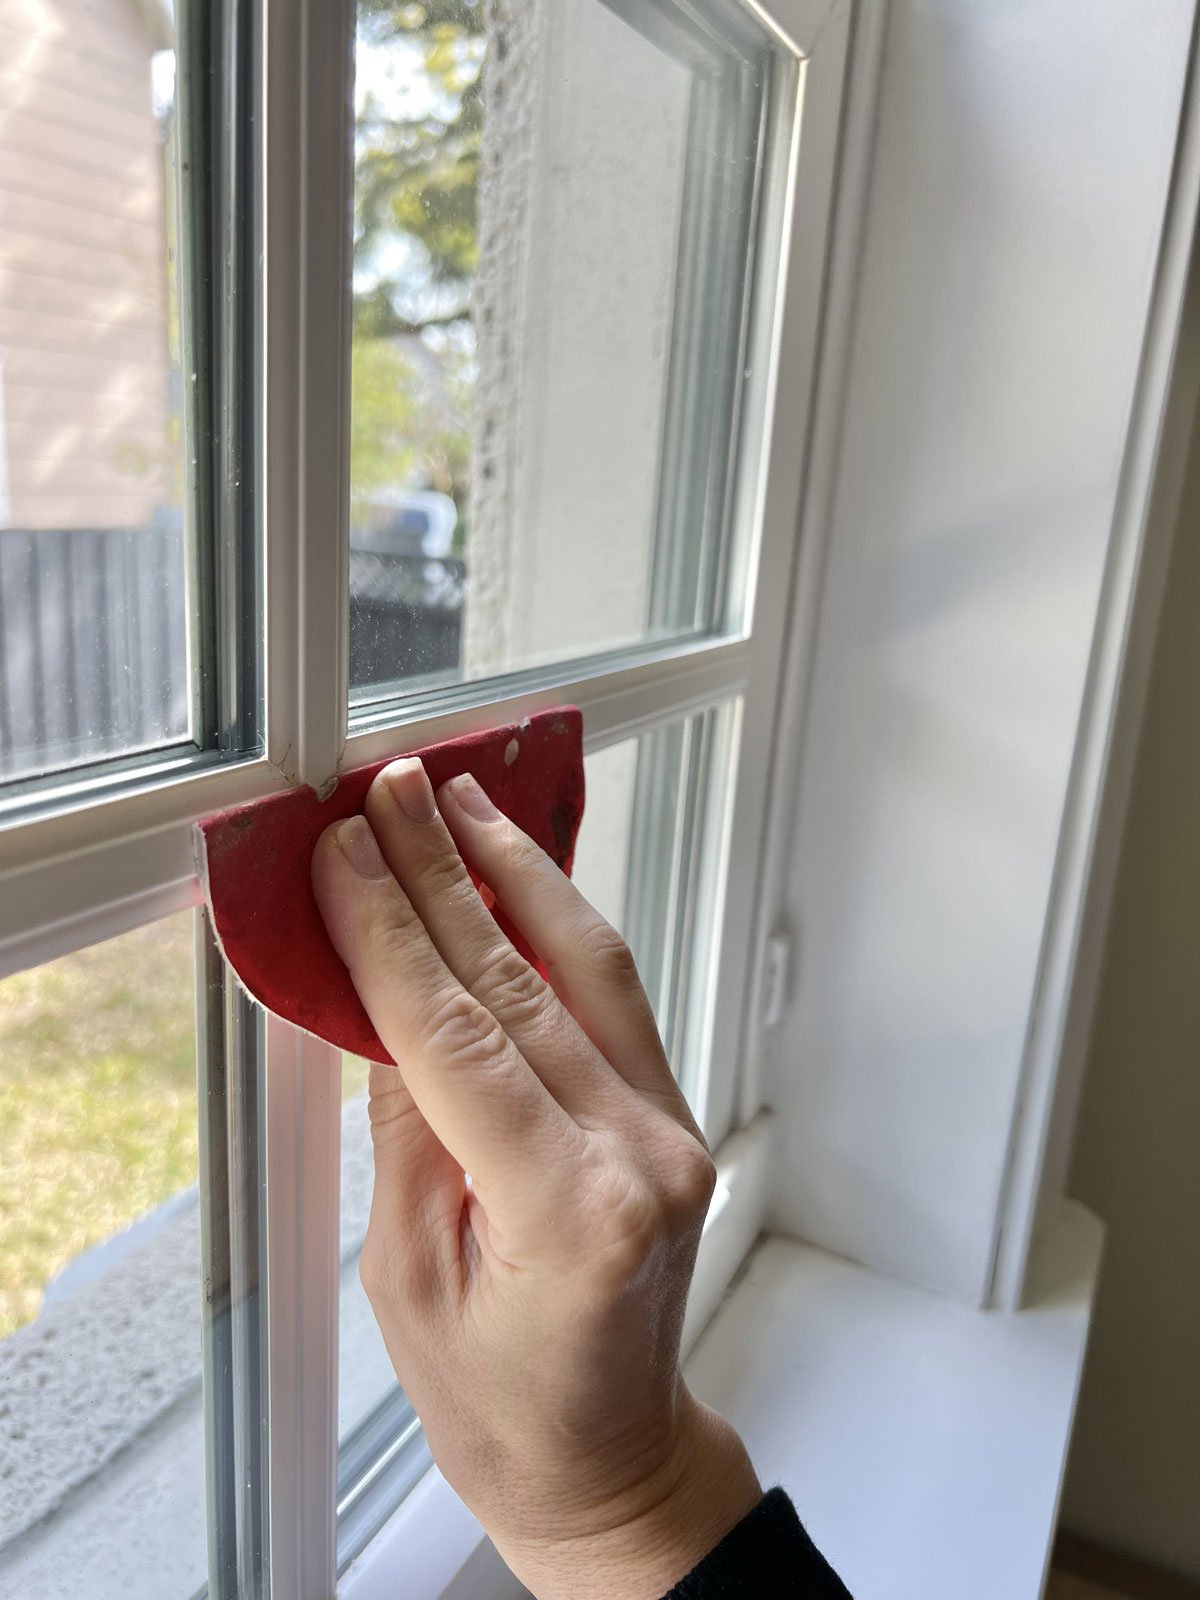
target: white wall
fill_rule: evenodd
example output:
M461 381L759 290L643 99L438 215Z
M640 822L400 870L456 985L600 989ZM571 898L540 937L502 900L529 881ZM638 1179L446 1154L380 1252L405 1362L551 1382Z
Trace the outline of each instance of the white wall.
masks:
M892 0L842 450L798 790L798 829L785 900L800 933L800 973L790 1013L769 1054L770 1095L789 1110L775 1222L840 1252L972 1301L985 1298L1054 862L1175 146L1193 10L1187 0L1132 7L1121 0Z

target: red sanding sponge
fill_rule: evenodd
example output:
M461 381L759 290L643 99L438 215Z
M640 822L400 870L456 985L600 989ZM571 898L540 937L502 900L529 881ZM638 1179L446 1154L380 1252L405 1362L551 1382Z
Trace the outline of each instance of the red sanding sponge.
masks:
M298 788L212 815L197 824L197 859L212 921L225 956L252 997L277 1015L331 1044L381 1063L391 1063L326 932L311 889L311 860L319 836L330 823L361 812L370 783L387 761L342 774L331 797L321 801L310 787ZM452 776L471 772L493 801L569 874L584 803L581 713L574 707L538 713L525 721L410 752L421 758L435 790ZM496 906L496 919L524 954L536 959Z

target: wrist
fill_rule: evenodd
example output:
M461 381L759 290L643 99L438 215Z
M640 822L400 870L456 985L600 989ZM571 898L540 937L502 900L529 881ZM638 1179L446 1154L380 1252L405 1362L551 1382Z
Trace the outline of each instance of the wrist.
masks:
M605 1502L602 1485L596 1488L597 1527L558 1541L525 1543L509 1553L510 1565L541 1600L660 1600L757 1506L763 1492L749 1457L737 1433L723 1418L682 1390L676 1438L660 1467L616 1508Z

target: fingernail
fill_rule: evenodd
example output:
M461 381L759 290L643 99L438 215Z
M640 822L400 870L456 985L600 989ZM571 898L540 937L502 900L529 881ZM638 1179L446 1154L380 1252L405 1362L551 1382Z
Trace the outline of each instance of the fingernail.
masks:
M456 803L469 815L480 821L488 822L496 820L501 814L472 774L464 774L451 780L448 786Z
M336 837L338 845L357 874L366 879L379 879L387 876L389 870L383 858L372 830L362 815L350 818L339 827Z
M420 759L411 759L396 763L386 769L383 776L393 796L404 813L414 822L425 823L433 821L437 815L437 807L430 783Z

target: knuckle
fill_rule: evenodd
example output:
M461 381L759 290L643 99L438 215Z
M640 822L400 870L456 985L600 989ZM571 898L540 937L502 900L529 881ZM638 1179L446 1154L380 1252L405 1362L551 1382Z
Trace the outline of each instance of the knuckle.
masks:
M423 1021L422 1041L428 1053L466 1065L491 1065L504 1057L506 1034L491 1013L464 990L456 987L444 991L430 1001Z
M500 871L497 875L511 879L525 875L536 866L543 853L537 845L510 820L506 818L503 824L503 834L498 853Z
M391 893L382 897L382 902L374 912L372 934L387 949L407 945L412 933L422 924L406 894Z
M430 1251L419 1238L378 1242L378 1236L369 1229L358 1259L358 1276L368 1302L379 1320L392 1324L397 1315L411 1315L415 1307L424 1302L434 1290L437 1280L436 1264Z
M579 958L608 984L623 987L641 986L634 956L627 942L613 927L601 918L588 920L581 929L575 945Z
M463 886L469 882L463 862L451 844L431 851L420 865L420 878L423 888L432 896L449 896L461 893Z
M706 1215L716 1187L717 1171L713 1158L703 1146L690 1139L672 1162L666 1179L669 1202L673 1211L686 1220L702 1219Z
M399 1297L394 1252L383 1252L373 1247L369 1234L359 1256L358 1271L360 1282L369 1302L373 1307L390 1305Z
M619 1168L605 1174L594 1192L594 1226L589 1230L592 1238L592 1275L597 1286L605 1293L621 1290L639 1275L656 1253L665 1235L667 1220L660 1195L634 1173Z
M404 953L410 949L413 935L420 927L420 921L407 897L394 893L388 895L374 913L369 931L371 949L377 952L384 961L391 964L402 958Z
M520 1028L534 1023L543 1015L549 992L547 986L540 976L513 947L494 948L486 957L474 987L484 996L489 1007L495 1007L506 1026Z

